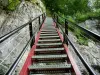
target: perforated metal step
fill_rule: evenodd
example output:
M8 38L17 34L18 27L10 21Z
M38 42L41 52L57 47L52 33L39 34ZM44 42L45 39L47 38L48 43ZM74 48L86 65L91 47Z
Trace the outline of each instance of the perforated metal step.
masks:
M55 65L57 64L53 65L44 65L34 64L30 66L29 67L30 70L36 69L40 70L38 69L43 70L49 69L47 70L52 69L64 69L69 68L67 69L71 68L71 64L63 64Z
M65 54L65 52L64 48L45 48L43 49L36 49L35 52L36 55L51 55L49 54L55 55L56 54L57 55L61 54Z
M53 46L62 45L62 43L42 43L44 44L40 43L40 45L38 42L37 46Z
M44 25L44 29L46 27L55 27L52 25Z
M53 28L57 29L53 26L45 26L47 27L43 27L43 29Z
M51 71L49 72L51 74L48 74L49 73L47 71L44 72L36 72L38 73L42 73L40 74L34 74L30 73L30 75L71 75L73 74L69 73L64 73L67 71L58 71L58 73L55 71ZM47 74L43 74L44 73L45 73ZM55 72L56 72L56 73L55 74Z
M40 34L40 36L57 36L59 34Z
M42 28L43 29L55 29L56 31L56 28L51 26Z
M65 54L61 55L36 55L31 58L34 59L45 59L58 58L67 58L67 55Z
M32 57L32 60L37 62L40 63L40 62L45 63L52 63L55 62L53 63L57 62L55 63L61 62L65 62L66 58L67 60L67 55L62 55L58 54L60 55L37 55Z
M67 69L67 73L66 73L66 69L60 69L62 70L58 70L48 71L35 71L30 73L30 75L76 75L71 73L70 74L70 70L68 70ZM69 73L68 72L69 71Z
M65 49L63 48L46 48L42 49L37 49L34 51L60 51Z
M57 34L57 32L41 32L41 34Z
M59 38L59 36L40 36L40 38Z
M72 67L71 64L67 64L67 60L68 58L63 47L63 45L61 41L59 36L58 35L57 30L56 32L56 28L53 27L55 26L48 26L50 27L45 26L42 30L39 38L38 43L36 46L38 47L36 47L37 49L35 51L35 56L32 56L32 61L33 63L30 67L29 65L30 75L35 74L39 74L37 75L42 74L47 74L62 73L69 73L69 71L70 71Z
M52 27L48 27L46 28L42 28L42 30L56 30L56 28Z
M49 42L56 41L54 42L61 41L60 39L47 39L45 40L38 40L38 42Z
M51 30L43 29L40 31L45 32L58 32L55 30Z

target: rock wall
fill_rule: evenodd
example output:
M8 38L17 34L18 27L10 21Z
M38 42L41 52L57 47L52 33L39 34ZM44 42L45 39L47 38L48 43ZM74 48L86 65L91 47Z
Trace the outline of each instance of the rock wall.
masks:
M79 25L84 27L94 32L95 32L95 33L100 35L100 20L94 19L92 20L86 20L85 22L79 23Z
M38 16L44 12L45 12L45 9L43 3L42 4L41 0L36 0L36 3L39 3L39 5L36 4L31 2L25 1L21 2L19 6L17 7L15 11L7 13L5 10L2 10L0 9L1 10L0 15L0 36L1 36L16 28L17 27L18 27L26 23L30 20L33 19ZM22 50L23 48L26 44L30 37L29 32L29 26L27 26L21 30L6 40L4 42L0 43L0 75L4 75L4 74L8 69L17 57ZM36 20L32 23L33 25L33 32L37 31L39 26L38 19ZM23 67L22 66L20 66L24 64L24 60L25 60L30 49L30 45L29 47L28 45L27 50L22 60L19 66L21 67L19 68Z
M90 39L88 39L88 45L87 46L81 45L77 45L80 51L85 59L89 64L90 65L96 70L98 70L96 71L100 73L100 42L98 41L94 41ZM91 19L93 20L86 20L85 22L79 23L79 25L93 32L98 35L100 35L100 20L96 19ZM77 43L76 41L75 45ZM99 75L98 73L97 75Z
M69 36L70 40L74 43L75 46L79 51L82 55L89 65L93 67L97 75L100 75L100 43L99 42L95 42L95 41L89 39L88 44L87 46L84 45L80 45L77 41L77 37L71 32L69 32ZM79 62L80 63L77 59L76 62L78 62L78 66L79 64L80 66ZM82 65L82 67L83 67L83 66Z
M0 0L0 5L5 6L7 6L9 1L7 0Z

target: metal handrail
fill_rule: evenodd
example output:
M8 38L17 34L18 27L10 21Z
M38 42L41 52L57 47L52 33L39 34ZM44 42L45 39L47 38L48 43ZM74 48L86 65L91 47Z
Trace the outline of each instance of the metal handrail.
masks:
M91 66L89 65L88 64L85 60L81 54L75 46L68 37L68 34L66 34L66 24L67 26L67 33L68 31L68 24L65 23L65 33L63 29L63 28L59 22L58 19L59 18L57 14L57 17L54 16L53 18L55 23L56 23L57 27L59 27L63 33L63 35L64 39L63 37L65 43L66 42L68 45L68 41L72 47L77 55L80 59L84 66L85 66L89 73L89 75L96 75ZM65 21L66 23L66 18ZM67 40L66 41L66 39L67 39Z
M46 13L44 13L40 15L32 20L31 20L28 22L24 24L19 27L16 28L11 31L0 37L0 43L1 43L7 39L11 36L19 31L25 27L29 24L33 22L35 20L41 16L42 16Z
M42 25L43 24L46 17L46 14L44 13L40 15L32 20L31 20L25 24L21 25L23 26L18 27L4 35L0 37L0 43L1 43L7 39L11 36L19 31L28 25L29 25L30 38L27 43L24 47L20 54L19 54L17 58L14 62L10 67L5 75L12 75L12 74L16 68L18 64L25 52L28 45L30 44L31 48L35 41L35 33L33 33L32 28L32 22L39 18L39 22L40 27L39 27L40 29ZM41 21L40 18L42 15L42 23L40 21Z
M66 18L62 17L56 13L55 14L55 15L61 17L62 19L66 19L67 22L70 23L76 27L80 29L86 33L87 36L88 34L91 39L94 39L100 41L100 35L93 32L81 26L80 26L76 23L70 21ZM90 36L91 36L92 37L90 37Z
M12 75L12 74L16 68L21 59L26 51L27 46L29 45L34 37L34 36L33 34L32 38L30 38L25 46L17 58L11 66L5 75Z

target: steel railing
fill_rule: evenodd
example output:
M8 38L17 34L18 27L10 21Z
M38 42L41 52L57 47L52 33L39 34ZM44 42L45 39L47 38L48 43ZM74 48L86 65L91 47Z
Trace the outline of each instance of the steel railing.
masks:
M32 22L38 19L39 23L39 30L41 28L42 24L43 24L46 17L46 13L44 13L40 15L32 20L31 20L25 24L24 24L19 27L18 27L11 31L0 37L0 43L1 43L6 40L13 35L24 28L29 25L30 38L26 44L23 49L20 53L17 58L10 67L5 75L12 75L12 74L16 68L19 62L26 51L27 46L30 45L32 47L34 45L35 39L35 33L33 33ZM42 23L41 20L41 15L42 17Z
M79 51L76 47L68 37L68 23L74 24L75 26L83 31L88 35L90 35L94 38L100 41L100 36L96 34L95 34L92 32L74 23L69 21L69 20L66 19L61 17L57 14L54 13L53 18L54 22L56 23L56 27L60 28L63 33L63 38L64 36L63 41L63 42L67 44L68 46L68 43L71 45L77 55L80 59L83 64L89 73L89 75L96 75L91 66L89 65L88 64L83 57ZM64 30L61 23L59 21L59 17L63 19L64 20L63 25L64 23L65 32Z

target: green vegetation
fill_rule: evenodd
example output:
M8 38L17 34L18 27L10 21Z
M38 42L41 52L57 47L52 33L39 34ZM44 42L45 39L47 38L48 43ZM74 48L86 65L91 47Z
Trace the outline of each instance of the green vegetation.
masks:
M96 9L100 9L100 0L95 0L94 5L94 6Z
M14 11L16 8L21 2L21 0L9 0L9 2L6 8L8 9L6 10ZM42 9L43 12L45 9L44 5L43 8L38 2L38 0L24 0L26 1L30 1L32 3L37 5L38 7Z
M43 10L42 11L42 12L45 11L45 7L42 2L40 5L39 0L29 0L27 1L32 1L30 2L36 5ZM42 5L42 6L41 7L41 5Z
M9 5L8 3L7 9L12 11L15 10L17 6L20 2L20 0L9 0Z
M42 1L46 4L45 5L47 8L48 9L52 12L50 13L54 13L55 12L59 14L60 11L61 14L65 14L63 15L67 17L68 16L70 16L75 19L76 22L82 22L88 19L97 18L99 19L100 15L100 0L95 0L95 3L94 1L93 6L90 6L89 4L90 0L62 0L64 1L60 0L44 0Z
M83 33L80 29L76 28L74 30L75 33L73 34L75 34L77 38L77 42L81 45L84 45L82 44L87 45L88 45L88 39L85 37L83 36L85 35L84 32Z
M95 10L97 11L92 12L88 12L84 14L85 13L76 13L75 15L76 19L74 19L78 22L83 22L88 19L100 19L100 9Z
M50 16L51 18L51 13L47 8L46 12L49 18Z
M59 13L59 12L65 15L66 16L68 16L75 17L76 13L80 12L81 13L85 13L91 10L90 9L88 6L88 0L62 0L64 1L60 0L44 0L44 2L47 8L48 9L52 12L50 13L55 13L53 12Z
M74 23L84 22L84 21L88 19L92 19L97 18L95 19L100 19L100 0L95 0L94 4L93 2L91 7L90 0L62 0L64 1L60 0L44 0L42 1L46 4L45 5L47 8L48 9L51 11L51 14L56 13L60 15L60 16L65 18ZM77 28L73 25L68 25L70 26L70 30L73 31L76 36L78 40L76 40L80 43L78 44L82 44L87 45L88 44L88 40L87 38L82 36L83 35L85 35L83 31ZM60 23L63 23L62 19L60 17L59 19Z
M81 45L88 45L88 38L86 37L84 32L76 27L72 24L69 24L69 30L72 31L77 38L77 42Z

